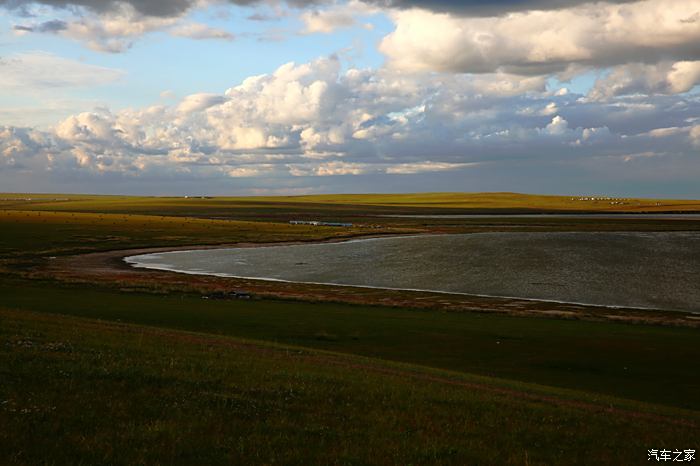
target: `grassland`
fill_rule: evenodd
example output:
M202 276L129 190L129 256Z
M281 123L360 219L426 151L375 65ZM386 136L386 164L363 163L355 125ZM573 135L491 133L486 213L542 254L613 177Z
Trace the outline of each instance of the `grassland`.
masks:
M219 244L245 242L310 241L370 234L390 234L405 231L397 228L374 229L359 227L349 229L345 228L317 227L280 223L252 222L157 215L108 214L73 212L0 210L0 223L2 230L0 237L0 254L6 258L18 257L35 258L44 256L152 246L171 246L201 244Z
M249 218L258 220L303 217L311 215L333 218L361 217L388 214L434 214L495 212L508 213L567 212L693 212L700 211L700 201L626 198L609 198L605 196L558 196L505 193L421 193L417 194L379 194L323 195L272 197L159 197L109 196L46 194L0 194L0 209L133 214L161 214L198 217Z
M385 307L275 300L205 300L196 294L128 293L79 285L69 286L42 282L6 280L0 287L2 305L9 308L125 322L275 342L360 355L433 367L593 392L678 407L700 409L700 375L688 367L689 362L700 358L697 329L555 319L516 318L482 313L440 313Z
M183 199L48 195L0 195L0 464L617 464L646 462L646 448L697 448L700 444L700 377L693 365L700 357L700 332L697 328L538 318L305 301L300 299L205 300L195 289L165 287L147 273L137 291L112 280L72 283L43 272L56 256L145 247L317 240L381 234L515 230L698 230L700 222L688 220L609 219L468 219L431 221L375 217L383 214L533 208L547 210L574 200L524 197L437 194L396 196ZM315 218L353 221L352 229L288 225L291 218ZM694 210L696 201L650 201L638 210L650 210L661 202L671 210Z
M696 414L604 397L593 400L583 394L363 358L215 336L0 309L0 365L3 377L0 392L0 462L22 464L597 464L643 463L649 446L697 445L697 431L690 428Z

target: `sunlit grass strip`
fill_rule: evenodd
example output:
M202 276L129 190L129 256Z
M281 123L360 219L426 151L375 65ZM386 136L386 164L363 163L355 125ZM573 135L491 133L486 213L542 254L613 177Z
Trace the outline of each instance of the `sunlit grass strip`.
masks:
M565 195L561 196L509 193L412 193L408 194L361 194L249 197L201 196L177 197L109 196L58 194L0 194L0 208L76 211L155 211L170 212L193 211L205 216L207 211L220 211L224 209L239 209L257 206L268 208L287 209L296 205L308 205L378 206L427 209L498 210L515 209L537 211L603 211L608 212L671 211L700 211L700 200L685 200L634 198L601 195L593 193L585 195Z

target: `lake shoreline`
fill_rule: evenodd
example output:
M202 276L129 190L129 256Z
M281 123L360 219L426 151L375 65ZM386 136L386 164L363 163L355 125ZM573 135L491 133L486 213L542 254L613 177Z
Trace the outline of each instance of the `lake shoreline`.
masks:
M135 268L124 262L125 257L142 254L163 252L241 247L252 248L298 244L334 243L362 239L410 236L423 236L424 234L409 233L405 235L375 235L332 238L320 241L302 241L259 243L236 243L136 248L59 257L49 261L43 266L30 273L32 277L53 279L69 283L102 285L128 291L168 293L198 293L203 295L234 290L244 291L259 299L273 299L296 300L307 302L340 302L352 304L400 307L425 311L494 313L519 317L553 318L575 320L610 321L631 324L643 324L700 328L700 316L687 312L631 309L622 307L611 308L534 300L503 298L401 290L356 288L338 286L276 282L253 279L241 279L218 277L207 275L188 275L174 272ZM443 233L428 233L427 235L439 235Z
M638 273L629 284L620 276L640 265L634 256L640 252L635 246L644 245L650 252L649 241L679 242L677 248L694 247L698 237L681 234L655 233L660 237L648 238L652 233L568 232L508 233L507 232L446 235L409 235L378 238L358 238L342 241L343 247L319 248L323 243L296 245L269 244L265 246L278 249L275 253L244 252L235 247L221 247L215 255L190 250L128 256L123 259L131 267L193 275L273 282L429 293L600 307L608 309L633 309L647 311L685 312L700 316L692 293L684 301L677 298L667 301L662 293L679 296L673 287L681 277L668 284L658 280L651 271ZM621 240L632 245L626 259L610 264L604 261L608 252L600 247ZM507 261L512 257L536 262L547 254L550 261L543 267L516 266L517 272L503 275L502 268L511 269ZM565 259L583 252L587 255L600 255L600 249L603 257L586 262L578 259L580 272L572 275ZM412 271L406 272L407 263L427 251L428 258L421 270L429 270L426 276ZM691 266L671 248L661 254L674 258L665 274L674 266L683 268ZM365 270L373 265L375 256L384 258L373 279L367 280L365 274L358 274L353 270ZM487 261L470 261L471 253L461 257L459 250L486 251ZM564 258L566 269L548 254L549 248L569 247L557 253ZM568 287L552 289L547 283L527 283L534 280L548 282L559 279ZM431 254L434 250L455 248L455 254L448 257ZM506 254L487 251L492 243L512 251ZM458 267L447 274L443 273L450 265ZM358 247L352 243L375 243ZM653 256L642 261L655 263ZM692 290L692 284L684 283L686 287ZM480 280L471 271L478 271ZM364 250L373 251L363 255Z

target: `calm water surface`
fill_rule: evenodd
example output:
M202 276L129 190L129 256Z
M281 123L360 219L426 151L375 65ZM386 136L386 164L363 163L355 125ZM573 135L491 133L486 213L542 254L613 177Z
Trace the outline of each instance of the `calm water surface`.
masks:
M412 289L549 300L603 305L685 310L700 312L700 232L626 233L524 233L518 232L381 238L334 243L170 252L135 256L125 259L134 266L199 274L389 288Z

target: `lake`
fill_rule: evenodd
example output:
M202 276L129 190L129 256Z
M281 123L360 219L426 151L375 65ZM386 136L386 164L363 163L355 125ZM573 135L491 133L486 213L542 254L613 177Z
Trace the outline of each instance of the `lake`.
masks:
M611 306L651 308L700 312L700 232L577 232L573 233L547 232L499 232L452 235L429 235L352 240L345 242L168 252L127 257L125 261L136 267L175 271L186 273L285 281L417 290L535 299Z

